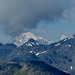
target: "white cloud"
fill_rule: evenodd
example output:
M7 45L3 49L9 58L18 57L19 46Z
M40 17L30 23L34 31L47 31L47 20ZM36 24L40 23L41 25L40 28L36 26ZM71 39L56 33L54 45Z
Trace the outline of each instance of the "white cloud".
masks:
M60 38L60 40L62 40L68 37L66 35L62 34Z

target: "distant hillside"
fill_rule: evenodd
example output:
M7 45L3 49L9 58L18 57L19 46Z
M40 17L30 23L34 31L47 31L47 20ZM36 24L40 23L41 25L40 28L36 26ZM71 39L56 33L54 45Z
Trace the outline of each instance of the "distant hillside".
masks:
M48 65L43 62L39 61L29 61L31 62L22 63L24 62L19 63L9 62L8 63L0 62L0 75L71 75L69 74L68 74L57 69L49 65Z

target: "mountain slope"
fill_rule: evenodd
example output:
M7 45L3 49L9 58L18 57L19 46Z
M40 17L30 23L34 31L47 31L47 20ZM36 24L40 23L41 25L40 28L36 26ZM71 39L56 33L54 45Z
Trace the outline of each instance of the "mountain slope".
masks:
M5 61L10 61L19 62L24 61L22 62L31 61L42 61L59 69L60 70L71 74L74 69L75 71L75 34L72 35L74 36L70 38L66 38L57 42L53 43L52 43L49 45L47 45L39 44L38 41L35 40L31 38L32 39L30 39L26 42L20 46L16 47L15 46L14 44L5 44L7 45L0 44L0 59L3 59Z
M4 44L0 43L0 60L5 60L6 58L17 46L13 44Z
M13 43L17 45L18 46L19 46L25 43L30 39L32 38L33 39L37 41L42 44L46 44L45 45L52 43L46 39L45 39L42 37L38 37L30 32L24 32L26 33L22 33L14 38L14 39L11 40L11 43Z
M22 45L14 49L14 51L13 51L7 56L6 60L9 61L27 61L31 60L29 61L33 60L36 61L34 60L38 61L37 60L43 61L48 64L53 66L65 72L71 73L74 69L75 71L75 66L74 68L75 62L75 39L74 34L72 38L66 38L57 42L53 43L49 45L45 45L39 44L37 46L36 42L37 44L37 41L32 39L28 41ZM32 44L35 43L35 45ZM31 45L28 45L29 44Z
M32 61L28 62L25 63L23 62L17 63L11 62L3 63L5 62L0 62L0 75L71 75L69 74L68 74L57 69L49 65L44 63L45 62L39 61Z

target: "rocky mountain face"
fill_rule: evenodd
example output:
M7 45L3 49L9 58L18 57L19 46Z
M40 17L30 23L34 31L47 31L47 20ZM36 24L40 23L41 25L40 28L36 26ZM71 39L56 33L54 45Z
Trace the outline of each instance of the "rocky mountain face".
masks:
M10 62L4 63L6 62L0 62L0 75L70 75L70 74L63 72L49 65L44 63L45 62L39 61L32 61L28 62L22 62L18 63L14 62Z
M74 47L75 43L75 37L71 37L73 38L66 38L57 42L53 43L49 45L47 45L39 44L36 40L32 39L31 39L27 42L13 50L7 57L6 60L8 61L12 60L11 61L15 60L13 61L22 61L37 60L44 61L44 62L57 68L65 72L71 73L75 68L74 69L74 65L75 61L74 62L75 54L75 45Z
M0 59L4 61L8 61L9 63L9 61L14 62L21 62L36 61L41 61L45 62L45 63L57 68L62 71L67 73L71 73L70 74L74 72L75 72L75 37L73 33L73 37L67 38L64 39L57 42L52 43L49 45L40 44L38 41L32 38L31 38L26 42L23 44L19 46L17 46L13 44L5 44L7 45L0 44Z
M5 45L1 43L0 44L0 60L5 60L8 55L13 51L13 48L14 50L17 46L13 44L5 44Z

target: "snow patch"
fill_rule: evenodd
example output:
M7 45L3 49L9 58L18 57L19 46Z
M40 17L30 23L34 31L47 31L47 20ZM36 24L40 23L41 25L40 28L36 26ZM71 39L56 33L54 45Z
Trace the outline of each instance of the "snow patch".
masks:
M31 53L33 53L33 51L28 52Z
M71 45L68 46L71 47Z
M31 44L35 45L34 41L33 43L32 41Z
M46 51L42 52L40 53L46 53Z
M64 41L67 41L67 39L64 39Z
M59 46L61 44L59 43L54 46Z
M32 44L28 43L27 46L32 46Z
M70 66L71 69L74 69L72 68L74 67Z
M22 39L20 39L19 41L21 44L22 40ZM17 40L18 40L18 39L17 38Z
M72 38L67 38L70 39Z
M67 71L63 70L63 72L67 73Z
M35 55L37 56L41 53L37 53Z
M36 44L39 45L38 41Z

